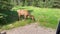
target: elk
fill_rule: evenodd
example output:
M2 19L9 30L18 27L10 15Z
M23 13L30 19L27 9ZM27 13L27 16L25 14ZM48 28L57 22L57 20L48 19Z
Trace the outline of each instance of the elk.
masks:
M18 20L20 20L20 17L23 16L24 16L24 20L25 19L29 16L32 20L35 20L33 15L30 14L28 10L22 9L21 10L17 10L18 16Z
M35 21L35 19L33 15L28 15L28 17Z

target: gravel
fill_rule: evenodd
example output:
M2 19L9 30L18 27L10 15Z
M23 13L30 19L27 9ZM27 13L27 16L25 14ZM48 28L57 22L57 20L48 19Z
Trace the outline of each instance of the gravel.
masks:
M21 27L16 28L9 30L5 31L8 33L6 34L56 34L56 30L55 29L47 28L39 26L38 25L37 23L32 23L32 24Z

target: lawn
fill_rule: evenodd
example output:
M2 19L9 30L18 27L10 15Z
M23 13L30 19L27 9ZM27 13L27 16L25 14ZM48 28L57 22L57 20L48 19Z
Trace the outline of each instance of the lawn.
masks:
M52 8L42 8L34 7L28 6L30 7L24 6L26 7L22 7L16 6L18 7L14 7L13 10L15 10L15 11L22 8L23 10L23 8L28 10L32 10L31 14L34 15L35 18L38 23L39 21L40 26L43 26L51 28L56 28L58 24L58 21L60 17L60 9Z
M27 7L28 6L23 7L19 6L14 6L16 7L13 7L11 11L15 12L17 10L23 8L21 9L32 10L31 13L33 15L34 15L36 22L40 23L39 24L39 26L42 26L55 29L57 27L58 21L60 17L60 9L48 8L41 8L29 6ZM27 19L26 21L16 21L12 23L2 26L0 26L1 31L2 30L7 29L5 30L17 27L26 25L32 23L33 23L32 20Z

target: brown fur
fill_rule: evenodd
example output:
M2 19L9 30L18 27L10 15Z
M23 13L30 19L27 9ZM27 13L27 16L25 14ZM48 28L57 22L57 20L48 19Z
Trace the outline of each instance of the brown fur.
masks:
M31 14L27 11L29 10L25 10L21 9L23 10L17 10L18 16L19 21L20 20L20 16L23 15L25 19L29 16L31 18L32 18L33 21L34 17L33 15L29 15Z
M29 19L30 18L35 21L35 19L33 15L29 15Z

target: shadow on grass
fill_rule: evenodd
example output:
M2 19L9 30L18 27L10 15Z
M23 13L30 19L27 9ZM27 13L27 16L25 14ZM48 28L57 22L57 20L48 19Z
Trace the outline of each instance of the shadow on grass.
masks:
M1 26L9 24L14 22L18 20L18 15L16 11L5 10L1 10L0 13L7 15L5 18L7 19L5 19L6 23L4 21L3 19L1 22L4 22L4 23L2 23L0 24Z

